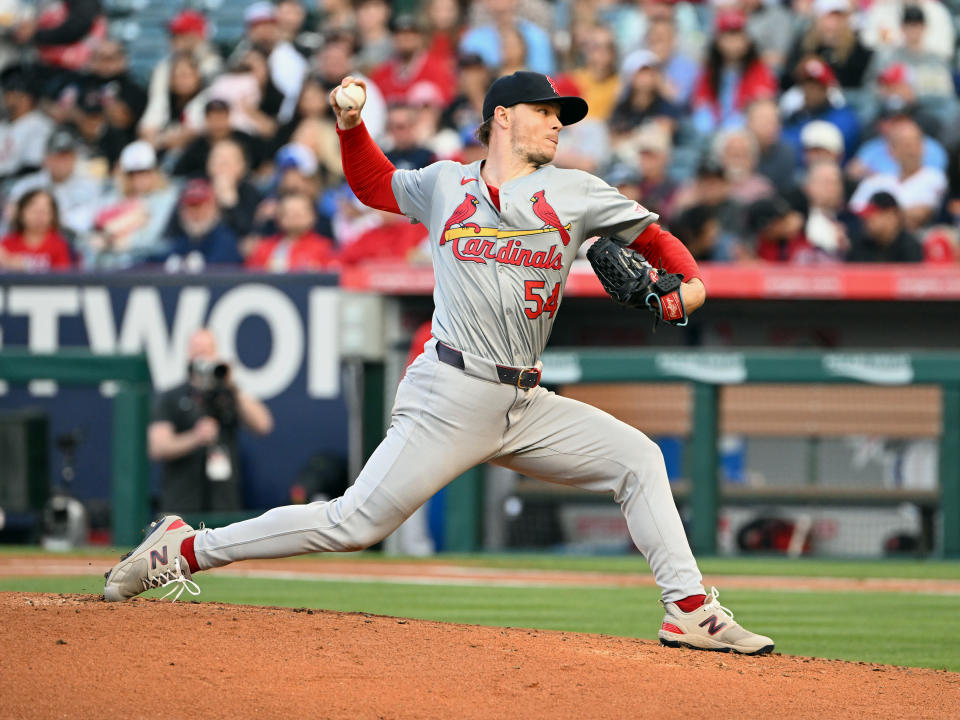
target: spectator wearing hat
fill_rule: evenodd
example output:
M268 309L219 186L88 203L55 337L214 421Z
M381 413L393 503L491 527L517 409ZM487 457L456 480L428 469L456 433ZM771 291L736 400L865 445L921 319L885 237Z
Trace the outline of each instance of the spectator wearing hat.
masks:
M865 44L878 52L890 50L905 45L903 21L906 8L915 7L922 11L924 19L924 28L922 42L923 49L951 61L955 51L955 25L948 6L938 0L874 0L867 7L863 14L861 36Z
M843 138L838 128L829 122L817 120L807 124L801 133L801 144L803 149L802 160L796 170L795 181L801 189L807 181L810 168L819 163L829 163L843 169L844 147ZM842 178L843 194L845 198L851 197L857 186L857 180L844 173ZM795 207L804 207L805 200L790 193L789 198Z
M800 62L795 71L795 76L802 94L802 104L800 108L789 115L784 125L783 138L793 146L798 155L802 152L801 134L804 127L813 120L822 120L831 123L839 129L844 140L845 153L850 156L859 144L860 130L859 120L855 112L844 104L841 95L836 106L830 93L839 91L835 75L829 65L816 56L809 56Z
M263 161L264 154L263 143L260 139L232 127L231 122L231 109L227 101L219 99L207 99L204 109L204 123L198 135L194 137L179 155L170 174L180 177L196 177L205 174L208 157L212 146L219 141L230 137L242 147L247 160L247 167L258 168Z
M663 76L662 92L665 98L685 108L689 106L700 71L698 64L677 42L677 27L672 14L666 17L651 18L646 32L646 46L656 57ZM588 101L592 109L594 101Z
M899 173L871 175L861 182L851 199L850 208L859 214L879 191L886 192L894 197L903 215L903 223L907 230L913 232L927 225L939 211L947 189L947 179L944 172L936 168L923 166L924 136L918 125L908 121L901 121L894 125L889 135L889 150L899 168Z
M716 33L709 46L694 93L692 102L694 126L700 134L706 136L723 127L742 125L747 106L756 99L775 96L777 89L776 78L760 57L756 46L746 32L746 16L741 10L734 8L723 8L717 12L715 20Z
M73 115L73 125L89 166L96 164L101 166L98 176L105 177L112 174L121 153L128 142L126 133L110 125L107 119L103 105L98 94L93 92L87 92L80 97Z
M878 125L885 120L905 116L912 118L921 125L925 133L945 143L956 135L956 128L952 127L954 120L955 102L946 102L942 99L929 99L924 103L919 102L915 89L913 72L903 64L892 64L878 74L872 88L872 96L876 104L872 130L879 132Z
M925 15L921 6L909 5L904 8L903 28L904 45L883 53L878 62L874 64L875 87L877 96L882 99L893 96L900 97L913 107L911 113L923 126L926 131L945 144L954 145L960 138L960 133L957 128L958 110L957 94L954 85L954 75L950 60L928 50L923 45L925 26Z
M204 127L206 103L209 97L198 62L190 52L180 52L172 57L169 66L170 75L167 94L152 97L138 126L139 135L162 153L180 151L198 135Z
M190 271L198 271L209 265L220 264L243 264L243 259L238 248L238 237L235 231L225 223L220 213L212 185L206 179L194 179L187 182L181 194L176 215L172 219L167 235L169 242L168 255L160 258L170 270L186 269Z
M255 213L264 196L250 180L246 156L242 146L232 138L224 138L213 143L207 158L205 175L210 182L216 198L219 210L225 222L241 239L253 233L255 226Z
M817 161L824 160L842 163L845 155L845 149L843 137L836 125L824 120L815 120L806 124L801 131L800 137L802 150L803 166L808 167Z
M633 129L648 122L657 122L672 136L682 112L679 106L667 100L663 93L663 81L658 59L651 51L643 49L635 51L625 58L621 72L624 86L621 96L610 117L609 125L614 145L629 136Z
M316 221L314 204L311 196L302 192L288 192L279 198L276 214L278 231L276 235L259 240L246 260L247 268L279 272L290 272L325 269L336 265L337 257L333 241L317 233L314 229Z
M118 161L120 175L117 191L106 197L95 214L93 231L81 239L80 248L84 255L84 265L89 268L104 269L124 269L165 254L166 246L164 235L177 201L177 191L169 185L157 165L157 156L152 146L144 140L138 140L125 147Z
M755 258L766 262L796 264L811 264L830 259L808 242L803 233L803 219L800 213L792 209L780 195L757 200L749 206L747 214L748 220L748 228L753 237L753 244L750 250Z
M78 158L79 140L68 128L62 127L53 132L47 143L43 166L40 171L24 176L11 187L7 196L7 203L14 203L28 191L39 189L48 190L56 200L60 225L72 237L88 232L92 226L94 209L99 205L103 192L101 179L87 171L87 162Z
M303 80L308 68L307 62L289 41L283 39L277 21L276 11L272 3L265 0L259 0L247 7L244 13L245 36L231 55L230 64L236 64L251 48L259 50L266 59L270 81L283 94L283 100L277 114L277 120L282 123L288 121L292 117Z
M41 168L44 159L46 143L53 130L53 122L37 108L37 101L35 72L19 65L6 69L0 77L3 107L6 111L6 118L0 121L0 182L8 181Z
M104 108L108 122L112 126L125 133L129 143L135 139L137 125L146 108L148 98L145 90L129 71L128 57L122 44L112 39L104 39L97 42L93 47L88 65L79 90L81 94L97 93Z
M756 171L784 192L793 185L797 159L794 148L782 139L782 127L778 107L773 99L761 99L753 102L747 108L747 128L752 135L757 147Z
M526 70L550 75L554 72L556 66L550 36L543 27L518 15L516 4L511 0L481 0L477 4L478 14L483 17L482 21L467 28L460 42L459 49L461 53L472 53L480 55L489 68L500 68L503 64L503 49L500 42L502 28L513 27L521 34L526 51Z
M172 60L184 52L194 58L196 65L206 85L222 71L223 61L219 53L208 39L209 27L206 17L200 11L188 8L180 11L169 22L167 27L170 52L155 65L151 74L148 90L148 106L158 102L168 96Z
M875 124L879 134L863 143L847 167L847 174L854 179L860 180L869 176L879 174L896 175L900 173L901 168L892 150L893 135L897 126L902 124L914 126L923 134L923 151L922 166L945 171L948 164L948 154L944 147L935 139L924 133L918 122L911 117L908 107L899 106L885 111Z
M893 193L880 191L870 195L857 211L862 221L862 230L853 236L847 262L871 262L894 263L921 262L924 258L923 248L914 235L908 231L902 209Z
M426 30L421 22L413 15L401 14L393 16L390 25L393 36L393 49L390 57L371 71L370 77L379 89L388 105L404 102L412 86L424 82L434 83L447 104L454 98L456 79L453 64L446 58L432 56L428 50Z
M169 62L177 53L189 53L194 57L202 75L208 82L222 70L223 60L219 52L209 38L209 24L203 13L195 9L187 8L177 13L167 24L170 53L158 62L151 75L150 93L161 91L164 83L164 72L169 72Z
M272 189L257 207L254 218L256 235L267 237L279 233L277 216L280 198L288 194L302 194L315 199L313 217L317 234L328 237L335 237L331 223L334 210L326 193L322 192L321 179L318 175L319 165L316 155L309 147L296 143L291 143L280 148L275 155L274 162L275 172L271 183Z
M919 100L948 98L952 100L956 97L951 68L948 59L929 50L924 46L924 38L926 30L926 17L923 8L918 5L906 5L903 10L902 21L903 44L882 54L880 65L879 77L883 76L884 72L892 73L885 78L887 85L896 82L906 82L911 86Z
M785 63L783 79L784 89L798 80L793 71L804 59L812 55L818 57L830 67L837 85L842 88L859 88L863 86L866 73L872 59L873 52L862 44L851 23L851 9L850 0L813 0L813 22L809 29L798 37Z
M0 240L0 271L37 272L67 269L73 264L68 244L60 232L56 201L46 189L38 188L25 192L16 203L11 225L11 232Z

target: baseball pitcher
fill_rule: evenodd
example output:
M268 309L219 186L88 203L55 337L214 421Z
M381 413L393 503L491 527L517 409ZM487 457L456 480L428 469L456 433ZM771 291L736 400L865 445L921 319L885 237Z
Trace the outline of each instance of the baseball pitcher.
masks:
M199 592L191 574L245 559L283 557L312 552L360 550L380 541L451 480L478 463L493 462L531 477L611 494L623 511L633 540L652 568L666 612L658 637L665 645L756 654L770 653L773 640L745 630L719 602L715 588L707 595L673 500L660 448L644 434L596 408L552 393L540 386L540 359L559 309L571 264L585 239L602 235L588 255L603 285L617 302L651 311L657 319L680 325L706 300L697 265L683 245L657 224L658 216L588 173L551 166L562 126L581 121L588 109L583 98L560 96L547 75L519 71L494 81L486 96L478 138L488 149L487 158L467 165L443 160L420 170L396 170L372 140L360 118L358 102L345 109L331 92L347 180L359 199L371 207L404 215L429 229L435 281L432 336L399 385L387 435L344 496L331 501L276 508L259 517L220 528L194 530L176 515L154 522L144 541L106 575L105 599L123 601L150 588L174 584L170 592ZM341 87L364 84L347 76Z

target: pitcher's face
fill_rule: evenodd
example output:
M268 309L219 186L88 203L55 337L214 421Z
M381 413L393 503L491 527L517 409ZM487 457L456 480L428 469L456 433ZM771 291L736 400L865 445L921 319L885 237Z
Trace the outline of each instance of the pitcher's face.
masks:
M557 150L560 130L562 125L559 119L560 105L552 102L534 104L522 103L509 108L511 115L510 138L511 149L516 156L537 167L547 164L553 160Z

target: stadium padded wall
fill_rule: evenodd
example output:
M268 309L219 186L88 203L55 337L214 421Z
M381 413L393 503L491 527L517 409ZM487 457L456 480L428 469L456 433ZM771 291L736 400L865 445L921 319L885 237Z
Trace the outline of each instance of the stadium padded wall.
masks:
M149 520L149 470L146 442L151 387L149 369L144 355L96 355L82 350L62 350L56 354L35 354L21 350L0 350L0 380L16 383L25 383L36 379L53 380L64 384L95 385L108 381L118 383L113 405L113 424L111 502L111 534L114 545L135 545L140 541L142 530Z

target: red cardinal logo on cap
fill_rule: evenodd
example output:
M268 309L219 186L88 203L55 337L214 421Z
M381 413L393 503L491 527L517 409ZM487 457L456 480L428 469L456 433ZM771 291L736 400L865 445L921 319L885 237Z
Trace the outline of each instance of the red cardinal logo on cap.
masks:
M559 233L564 246L568 245L570 240L570 236L566 228L560 220L557 214L550 204L545 200L545 190L540 190L535 193L531 199L533 206L533 211L540 220L544 222L545 227L554 227Z
M560 95L560 93L554 81L549 75L545 75L545 76L547 80L554 92L558 95Z
M479 233L480 229L479 225L472 223L468 223L464 224L464 221L474 215L479 204L478 198L467 192L464 199L453 212L446 222L444 228L444 234L454 226L459 225L471 228L474 232Z

